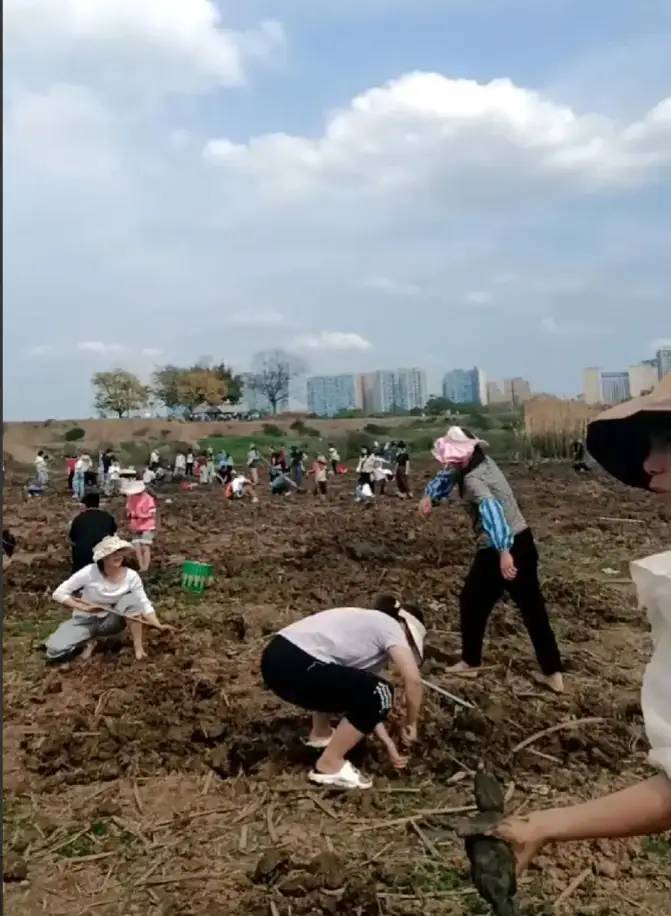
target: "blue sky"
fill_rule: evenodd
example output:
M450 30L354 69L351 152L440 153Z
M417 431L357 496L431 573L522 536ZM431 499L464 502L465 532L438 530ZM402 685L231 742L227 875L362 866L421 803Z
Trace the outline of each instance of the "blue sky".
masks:
M526 375L536 390L576 393L586 364L618 369L652 355L655 342L671 338L670 200L671 142L671 9L660 0L581 3L570 0L249 0L245 4L203 0L90 0L85 9L75 0L6 0L5 236L5 415L7 419L87 416L91 411L90 377L95 370L123 366L148 379L154 366L166 361L185 363L207 353L245 369L256 350L277 345L302 353L315 373L425 365L434 391L444 370L477 363L492 377Z

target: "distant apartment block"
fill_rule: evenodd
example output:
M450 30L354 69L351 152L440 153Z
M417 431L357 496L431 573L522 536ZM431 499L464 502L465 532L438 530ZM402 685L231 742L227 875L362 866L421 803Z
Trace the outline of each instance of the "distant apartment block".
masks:
M411 369L381 370L364 374L361 379L363 405L365 413L391 413L416 409L423 409L427 401L427 385L426 374L423 370L412 368Z
M584 371L583 388L584 400L586 404L616 404L627 400L631 397L630 376L630 371L603 371L595 366Z
M488 401L488 388L485 373L477 367L470 369L454 369L445 374L442 387L443 397L455 403L487 405Z
M496 381L492 381L487 384L487 403L490 405L501 404L519 405L524 403L532 397L531 387L528 381L520 377L504 379L502 383Z
M656 359L658 370L658 379L661 379L671 372L671 347L667 347L657 350Z
M425 371L415 368L397 370L394 374L396 387L395 396L397 402L402 410L424 409L428 399L427 379Z
M659 376L659 368L658 359L646 360L629 368L629 381L630 395L632 398L637 397L649 392L656 386Z
M343 411L363 409L363 385L361 376L352 374L311 377L307 379L307 403L309 412L320 416L333 417Z
M600 368L596 367L589 367L583 371L583 392L584 402L589 405L595 405L603 403L603 396L601 380L602 373Z
M491 381L487 383L487 402L489 405L502 404L506 403L506 397L500 385L497 381Z
M630 380L628 371L601 372L601 384L604 404L616 404L630 399Z
M523 403L531 398L531 388L528 381L519 377L504 379L504 393L506 403L510 403L516 406Z

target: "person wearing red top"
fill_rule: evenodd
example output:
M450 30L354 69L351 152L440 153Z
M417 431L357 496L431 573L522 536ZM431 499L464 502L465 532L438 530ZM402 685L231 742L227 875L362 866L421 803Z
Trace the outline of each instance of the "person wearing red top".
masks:
M66 460L67 485L69 491L73 491L73 482L75 470L76 462L76 458L72 457L67 457Z
M132 481L125 487L125 492L128 497L126 511L132 536L132 542L135 549L140 572L145 572L149 570L151 559L151 549L156 533L156 516L157 510L155 497L146 488L145 484L141 481Z

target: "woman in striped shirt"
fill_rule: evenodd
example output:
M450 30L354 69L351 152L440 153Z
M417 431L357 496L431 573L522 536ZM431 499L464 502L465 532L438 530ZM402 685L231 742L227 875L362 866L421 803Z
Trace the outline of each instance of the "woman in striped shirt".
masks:
M462 640L462 659L452 670L465 676L476 677L482 660L482 649L487 621L496 603L507 591L519 609L535 650L545 683L557 694L563 690L562 664L555 637L551 628L538 577L538 555L533 536L521 512L508 482L496 463L483 450L484 443L468 431L454 426L435 444L434 455L444 467L428 485L420 506L421 513L428 516L434 505L447 498L456 485L472 518L478 549L461 594L460 613Z

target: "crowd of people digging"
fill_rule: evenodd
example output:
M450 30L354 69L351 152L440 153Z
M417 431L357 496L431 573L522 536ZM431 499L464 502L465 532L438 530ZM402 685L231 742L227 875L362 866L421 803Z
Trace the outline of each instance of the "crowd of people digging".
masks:
M428 634L423 611L401 595L380 595L365 608L343 607L325 609L290 625L273 636L262 653L261 668L265 686L288 703L312 713L312 726L304 743L319 752L308 778L317 785L343 789L367 789L372 782L352 765L347 755L366 735L375 734L386 747L392 766L403 771L410 751L421 739L423 692L421 669ZM143 586L143 573L148 570L157 522L155 491L160 487L162 471L189 487L221 484L233 497L254 499L267 466L269 491L277 480L292 481L282 493L299 491L312 470L317 496L327 499L329 479L345 470L337 452L316 456L311 468L303 451L275 449L267 459L252 445L244 474L237 474L229 454L187 453L168 471L153 454L145 471L129 480L120 475L119 491L127 497L127 524L132 540L121 539L99 504L99 492L85 492L93 467L84 470L84 521L73 522L73 576L55 589L54 598L74 612L47 640L47 659L56 664L91 655L97 641L129 629L138 661L144 657L143 626L162 628ZM452 426L432 450L440 468L420 499L419 510L425 516L457 496L473 520L476 550L460 598L461 658L449 672L456 677L478 677L486 625L494 604L506 591L518 607L535 650L544 684L555 693L565 689L561 658L539 582L537 547L505 475L488 453L487 443L467 430ZM501 818L490 831L515 846L521 868L548 842L652 833L671 829L671 554L665 553L633 563L632 574L653 626L654 656L645 674L642 707L656 775L624 791L574 807L535 812L524 818ZM610 411L590 426L587 443L590 454L616 479L661 495L671 494L671 385L651 396ZM398 495L409 499L409 457L386 456L380 446L359 456L355 498L363 503L377 498L395 478ZM397 738L385 723L400 698L404 718ZM381 672L388 663L395 672L398 688ZM239 476L245 480L239 497L232 486ZM131 551L140 572L129 567Z

